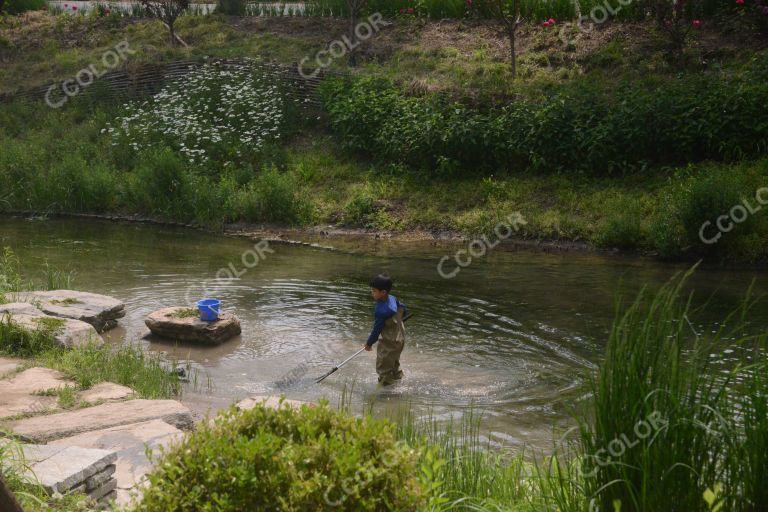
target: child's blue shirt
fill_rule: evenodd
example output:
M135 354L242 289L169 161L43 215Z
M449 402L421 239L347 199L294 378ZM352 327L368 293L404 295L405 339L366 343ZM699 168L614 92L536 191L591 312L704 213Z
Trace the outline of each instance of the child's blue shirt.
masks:
M384 327L386 320L397 314L398 308L401 307L404 309L404 317L407 313L406 306L402 303L393 295L388 295L386 300L377 301L374 310L374 318L375 318L372 330L367 342L368 345L371 346L376 343Z

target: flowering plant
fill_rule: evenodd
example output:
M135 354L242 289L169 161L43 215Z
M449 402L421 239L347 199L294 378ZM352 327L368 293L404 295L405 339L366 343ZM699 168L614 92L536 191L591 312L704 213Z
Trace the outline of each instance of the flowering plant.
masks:
M283 95L276 84L246 64L235 66L219 62L206 64L167 86L146 101L128 103L124 107L126 113L101 130L111 135L114 145L125 143L136 151L158 146L168 146L182 154L192 163L206 164L212 159L223 161L244 161L256 157L265 143L279 139L285 112Z

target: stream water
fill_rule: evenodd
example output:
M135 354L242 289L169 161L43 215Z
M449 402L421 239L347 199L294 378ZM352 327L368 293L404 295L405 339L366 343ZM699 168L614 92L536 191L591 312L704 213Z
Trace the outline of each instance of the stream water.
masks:
M465 414L470 408L482 414L484 427L493 441L507 445L525 444L546 447L552 438L552 427L570 425L569 409L585 396L585 376L593 370L602 352L613 316L616 292L631 298L643 285L658 286L687 266L663 264L640 258L622 258L576 253L518 252L499 248L478 259L451 279L441 278L436 267L441 257L455 253L462 246L430 243L326 239L322 243L340 247L336 250L272 243L254 267L253 240L184 229L77 219L30 220L0 216L0 246L10 246L20 258L26 275L40 277L44 262L75 273L74 288L114 296L126 302L127 316L106 337L110 343L135 342L192 364L204 376L210 376L212 387L186 391L183 400L197 411L220 407L254 394L284 394L289 398L315 401L325 396L335 405L345 385L354 384L352 398L357 407L372 401L377 409L411 405L418 413L443 418ZM180 345L145 338L144 316L161 307L183 305L203 294L201 281L214 279L220 269L230 267L240 278L216 283L215 296L242 320L243 335L216 347ZM374 370L375 354L364 353L318 386L313 380L362 346L371 326L373 306L367 283L370 276L386 270L396 279L394 292L415 314L407 324L408 340L402 358L406 379L392 388L378 389ZM753 278L757 295L768 292L767 273L748 269L699 269L689 283L697 293L696 304L709 303L695 329L710 329L740 302ZM768 303L759 303L751 318L756 330L768 326ZM723 363L732 351L724 346Z

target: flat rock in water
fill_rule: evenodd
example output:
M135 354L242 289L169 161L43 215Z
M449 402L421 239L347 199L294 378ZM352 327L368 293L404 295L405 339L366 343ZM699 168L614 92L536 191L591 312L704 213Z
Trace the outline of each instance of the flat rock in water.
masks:
M78 396L83 400L89 402L94 402L102 400L108 401L125 399L133 395L133 391L131 388L110 382L101 382L88 389L81 392Z
M23 314L33 316L43 315L43 313L30 303L24 302L12 302L14 303L0 304L0 316L7 314L13 315L16 314Z
M13 322L26 329L31 330L49 330L53 332L55 341L62 346L68 348L90 344L100 345L104 341L93 326L83 321L66 318L60 318L43 314L39 312L36 314L22 314L6 313Z
M184 307L171 307L161 309L152 313L146 318L145 323L151 332L156 335L167 339L210 344L219 344L241 333L240 320L234 315L227 313L220 314L219 319L213 322L202 321L198 316L183 316L191 309Z
M181 430L161 420L153 420L144 422L136 423L88 432L53 441L48 445L76 446L109 450L117 452L117 456L115 476L117 483L118 504L123 505L129 501L130 491L143 483L144 477L152 468L152 463L147 458L145 452L145 446L155 449L161 447L166 447L171 443L181 439L184 434Z
M10 378L0 381L0 419L26 413L39 413L58 408L58 398L54 396L39 396L34 393L62 387L69 385L74 386L75 382L67 379L61 372L45 368L35 367L23 371Z
M47 315L78 320L91 324L100 333L117 326L117 320L125 316L125 306L123 302L111 297L94 293L69 290L53 290L51 291L37 291L18 295L23 302L28 302L38 306L41 311Z
M191 429L194 423L190 410L178 401L170 400L156 400L136 399L123 402L108 403L71 411L23 419L11 422L6 425L17 435L33 442L45 442L82 433L123 425L156 419L160 419L178 428L185 430Z

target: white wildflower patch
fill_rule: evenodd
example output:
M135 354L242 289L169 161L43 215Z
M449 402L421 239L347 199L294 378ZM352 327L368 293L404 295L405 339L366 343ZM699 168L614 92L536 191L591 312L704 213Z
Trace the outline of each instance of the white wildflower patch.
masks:
M257 69L246 65L234 67L215 62L206 64L167 86L148 100L132 102L125 105L125 114L106 126L105 130L113 138L113 144L125 143L137 151L160 145L169 146L185 156L192 163L206 163L213 159L220 161L239 161L258 153L265 143L279 139L284 119L284 101L282 93L271 77L260 74Z

